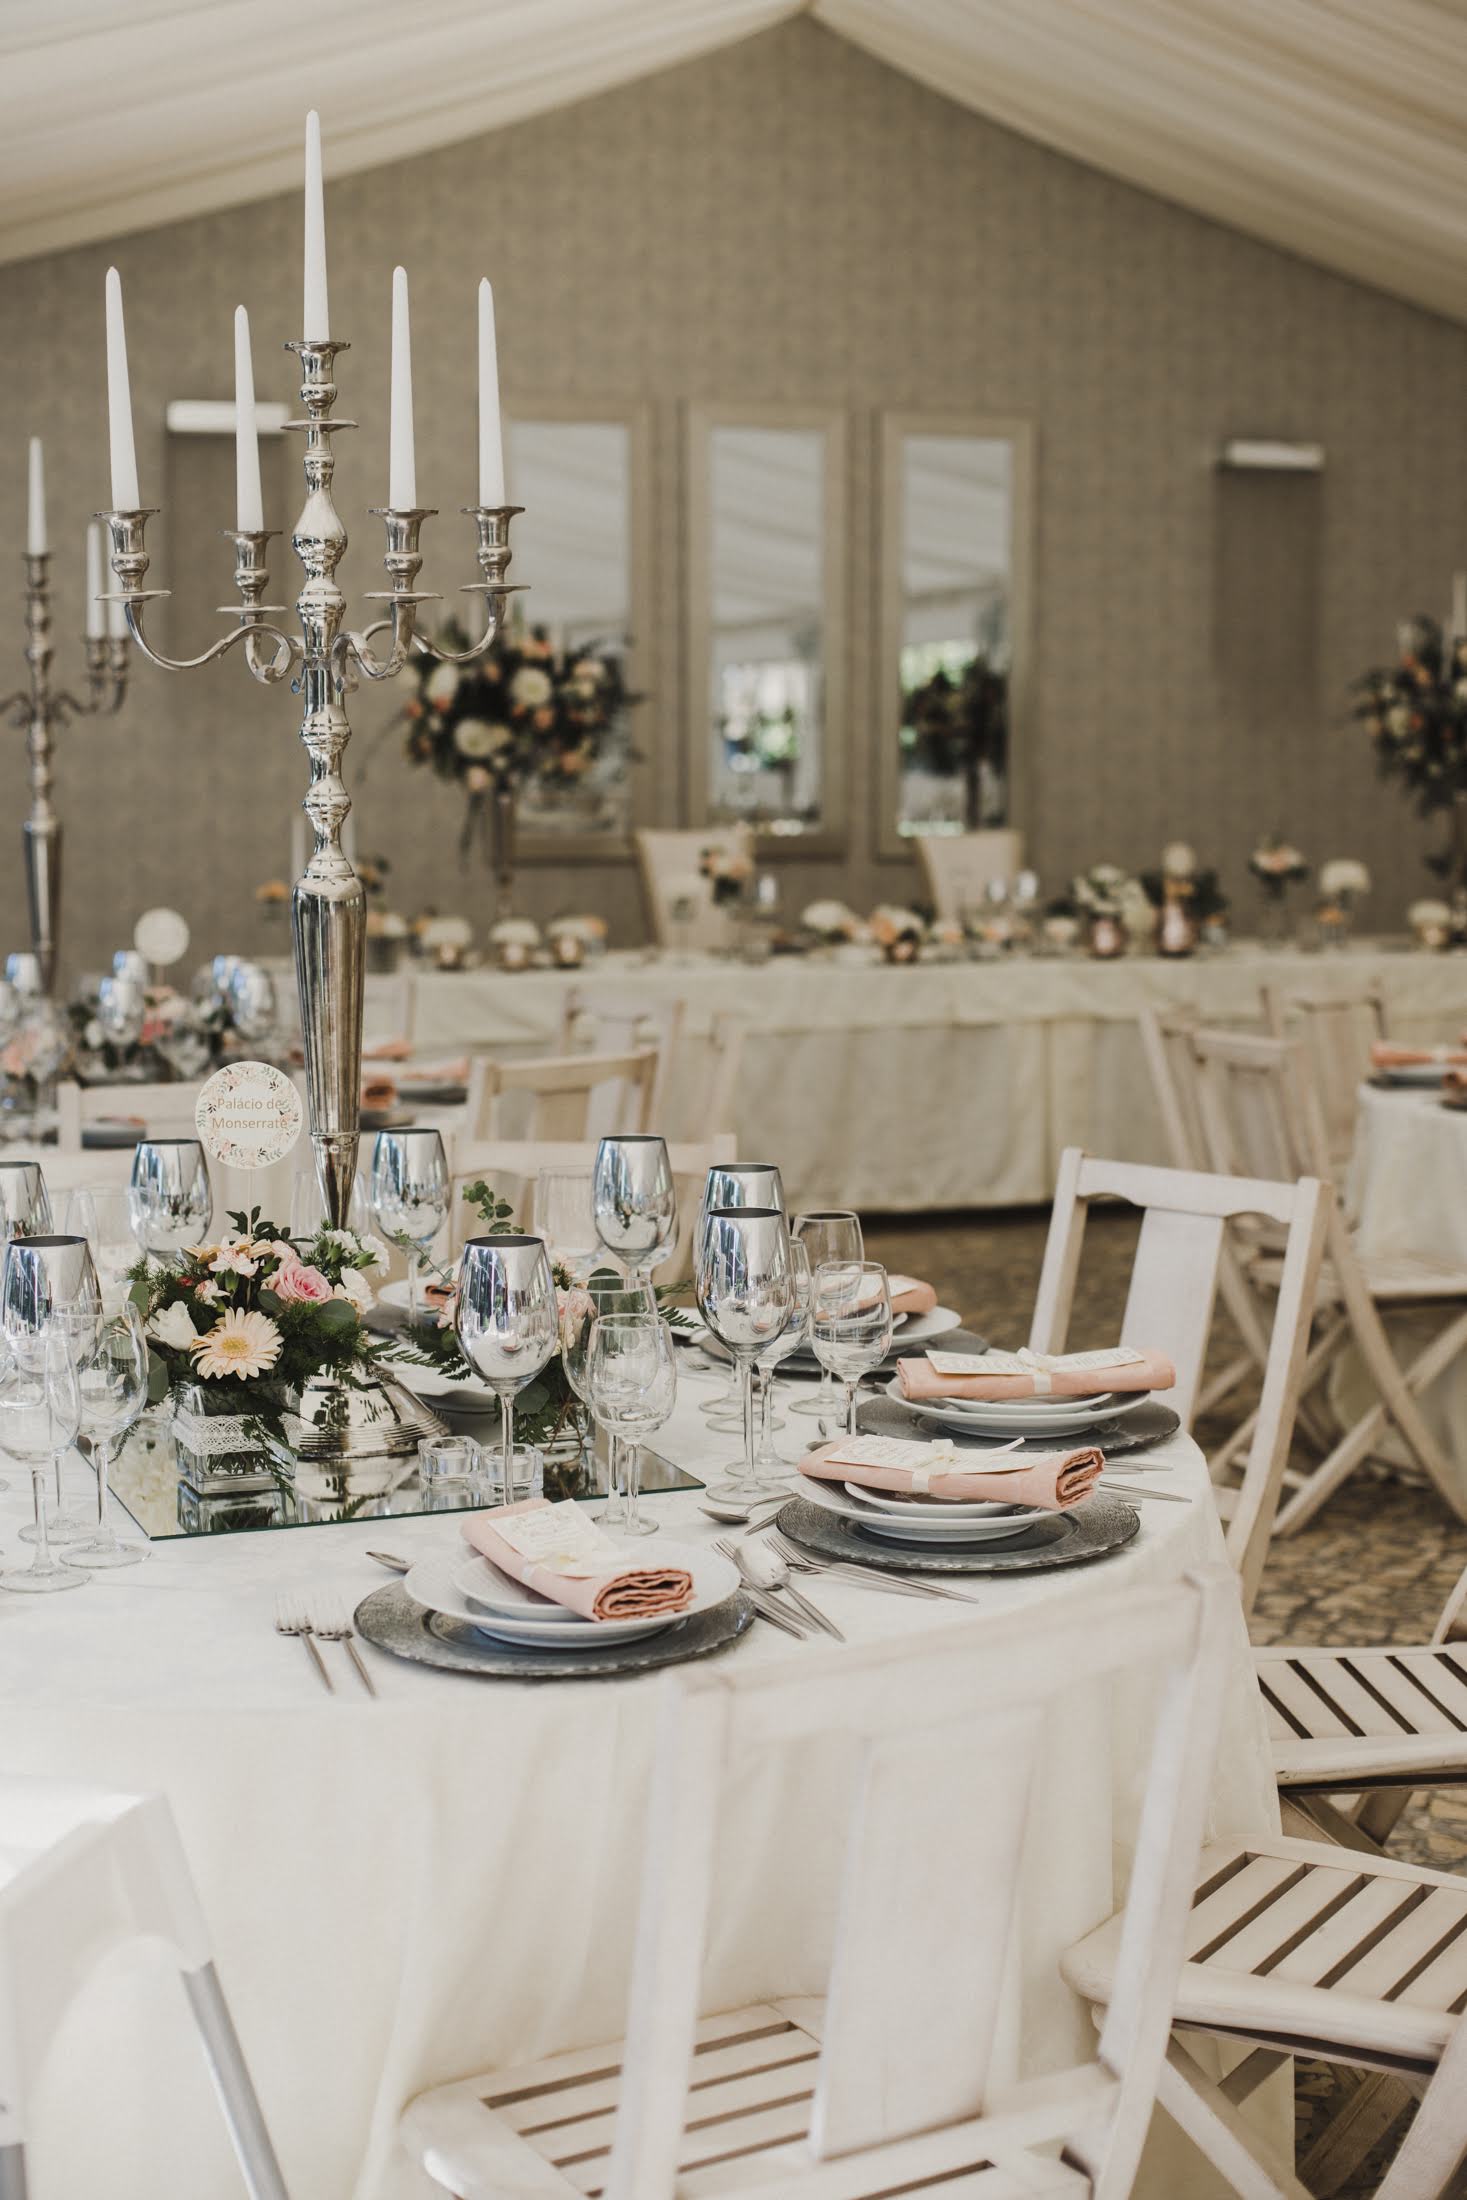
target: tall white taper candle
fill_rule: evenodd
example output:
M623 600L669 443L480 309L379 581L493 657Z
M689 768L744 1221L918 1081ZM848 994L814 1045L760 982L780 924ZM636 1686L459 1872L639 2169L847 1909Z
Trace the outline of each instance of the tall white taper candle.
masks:
M242 304L236 308L234 327L235 350L237 530L242 533L264 530L257 420L249 322L246 309Z
M500 507L506 502L494 305L491 285L487 278L480 281L478 296L479 397L479 504L485 507Z
M117 511L139 510L140 506L120 277L115 267L107 271L105 293L112 508Z
M31 437L29 441L28 470L27 553L32 556L44 554L48 548L46 514L43 448L39 438Z
M1453 576L1451 626L1452 638L1457 639L1467 638L1467 571L1456 571Z
M394 268L392 283L389 505L394 510L411 510L417 507L410 324L407 274L403 267Z
M104 577L101 524L95 520L88 524L86 535L86 600L85 633L88 640L103 638L106 629L107 607L100 600L105 586Z
M306 117L303 336L307 342L327 341L330 337L319 115L314 109Z

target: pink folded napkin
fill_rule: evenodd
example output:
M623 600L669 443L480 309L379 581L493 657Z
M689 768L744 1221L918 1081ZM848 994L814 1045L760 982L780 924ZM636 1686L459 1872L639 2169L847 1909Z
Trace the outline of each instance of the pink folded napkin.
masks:
M689 1570L673 1565L629 1561L623 1551L604 1536L572 1501L554 1505L543 1499L536 1499L464 1519L461 1530L469 1544L504 1574L589 1620L619 1620L681 1613L692 1601L693 1581Z
M1175 1368L1161 1353L1118 1347L1114 1359L1108 1350L1065 1355L1032 1355L1025 1353L946 1354L936 1349L919 1358L901 1358L896 1365L903 1396L920 1402L951 1398L995 1403L1039 1397L1078 1398L1109 1392L1141 1392L1170 1389L1176 1382Z
M1445 1044L1423 1047L1415 1047L1382 1041L1372 1043L1370 1051L1372 1066L1379 1071L1422 1066L1449 1065L1467 1068L1467 1051L1460 1047L1454 1048Z
M362 1054L364 1061L404 1061L410 1058L413 1052L412 1043L404 1036L387 1036L370 1041L363 1045Z
M1094 1446L1021 1459L996 1453L990 1467L981 1466L970 1455L961 1459L948 1447L877 1437L840 1438L801 1459L798 1472L813 1479L857 1485L892 1494L958 1502L990 1501L1058 1511L1079 1502L1093 1490L1103 1466L1102 1452Z
M397 1098L397 1082L391 1075L379 1074L364 1074L361 1089L361 1104L363 1108L377 1110L394 1106Z
M892 1274L887 1279L893 1313L919 1315L930 1312L937 1306L937 1293L932 1285L909 1276Z

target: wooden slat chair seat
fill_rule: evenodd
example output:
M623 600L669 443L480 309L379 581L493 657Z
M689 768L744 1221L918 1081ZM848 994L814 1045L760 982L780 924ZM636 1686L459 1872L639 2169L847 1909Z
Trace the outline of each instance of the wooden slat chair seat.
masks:
M1255 1651L1255 1664L1266 1711L1279 1785L1299 1791L1343 1792L1384 1785L1423 1786L1467 1782L1467 1644L1325 1648L1276 1646Z
M763 1665L732 1661L664 1683L625 2040L449 2084L412 2102L399 2130L415 2160L458 2200L885 2200L916 2193L1004 2200L1047 2194L1125 2200L1144 2144L1167 2043L1237 1617L1234 1581L1218 1566L1174 1586L1090 1599L1050 1614L1037 1635L1030 1614L987 1615L909 1637ZM1111 2002L1092 2061L1016 2083L1007 2074L998 2017L1013 1983L1023 1866L1034 1836L1044 1726L1083 1673L1086 1686L1120 1682L1130 1701L1150 1702L1149 1755ZM700 2017L703 1954L716 1897L719 1835L730 1791L778 1751L802 1756L840 1735L843 1768L829 1794L830 1885L840 1890L824 1998L779 1999ZM943 1872L913 1871L912 1856L942 1854Z
M1235 2113L1250 2091L1293 2053L1402 2077L1424 2098L1415 2123L1379 2190L1378 2200L1433 2200L1467 2143L1467 2092L1462 2073L1467 2044L1467 1882L1446 1873L1316 1842L1282 1837L1264 1844L1210 1849L1201 1860L1175 2008L1174 2027L1252 2043L1256 2051L1221 2084L1208 2078L1183 2048L1173 2046L1158 2097L1241 2193L1309 2200L1306 2188ZM1061 1968L1076 1990L1103 2009L1111 1993L1118 1929L1114 1919L1067 1952Z

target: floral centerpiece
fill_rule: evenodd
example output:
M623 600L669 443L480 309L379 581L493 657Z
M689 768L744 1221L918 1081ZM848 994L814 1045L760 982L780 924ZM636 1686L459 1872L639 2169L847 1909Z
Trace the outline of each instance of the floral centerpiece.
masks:
M1174 841L1163 849L1159 869L1140 873L1140 884L1156 916L1157 947L1163 955L1182 956L1191 952L1203 928L1225 915L1228 905L1214 868L1200 866L1195 852L1188 842Z
M1439 621L1421 613L1399 627L1397 663L1368 671L1357 683L1354 716L1366 726L1382 777L1401 780L1423 817L1447 809L1452 819L1448 848L1428 861L1431 868L1450 880L1454 892L1467 895L1467 635L1448 640Z
M880 948L885 959L893 963L907 963L916 961L927 929L919 912L903 906L882 904L872 911L867 928L871 940Z
M1144 890L1137 878L1116 864L1098 863L1072 878L1068 899L1088 927L1090 953L1099 959L1109 959L1125 954L1130 930L1139 930L1139 913L1144 910L1147 929L1152 921Z
M632 757L623 735L630 706L639 699L628 692L619 656L602 640L565 654L557 651L543 628L505 634L474 665L462 667L422 657L411 660L417 688L402 709L407 758L459 786L467 799L459 850L466 859L477 841L496 878L496 913L507 914L513 886L515 805L522 789L531 782L546 793L564 793L581 785L592 771L609 760L623 770ZM441 648L466 651L469 637L452 623L438 639Z
M1335 858L1321 865L1318 874L1319 897L1315 913L1323 945L1343 946L1348 939L1359 901L1370 893L1372 881L1368 867L1359 859Z
M1008 734L1008 679L979 653L956 675L941 667L904 696L898 736L903 766L920 768L939 778L962 778L964 791L964 825L972 831L984 824L983 776L1001 781L1006 765Z
M1284 906L1289 886L1309 878L1310 866L1300 851L1278 835L1270 834L1261 839L1248 858L1249 870L1258 882L1263 896L1263 921L1260 929L1264 936L1280 936L1285 929Z
M741 900L754 875L754 857L746 839L742 838L734 844L714 843L700 851L698 874L707 881L710 897L715 906L726 907L736 904Z
M822 899L807 905L800 915L800 927L820 945L829 946L851 942L859 937L862 929L860 921L848 905L836 899Z

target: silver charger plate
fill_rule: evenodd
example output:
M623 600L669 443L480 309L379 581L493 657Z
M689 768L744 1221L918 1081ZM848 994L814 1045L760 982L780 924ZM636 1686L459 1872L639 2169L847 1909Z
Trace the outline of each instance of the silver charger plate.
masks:
M367 1595L353 1615L359 1632L377 1647L408 1660L442 1670L518 1680L551 1680L618 1676L712 1655L728 1647L746 1633L754 1618L753 1608L741 1591L709 1611L688 1616L657 1636L632 1642L550 1652L491 1640L468 1625L426 1611L407 1595L401 1583L392 1583Z
M1108 1458L1146 1450L1164 1443L1181 1428L1181 1419L1173 1408L1149 1398L1120 1411L1117 1417L1086 1429L1073 1444L1051 1435L1028 1438L1020 1449L1007 1454L1012 1457L1052 1455L1057 1449L1074 1448L1079 1441L1099 1447ZM930 1440L932 1427L905 1402L885 1395L867 1395L857 1407L859 1432L910 1439ZM993 1437L954 1428L947 1431L960 1451L969 1446L977 1452L992 1449Z
M883 1570L965 1573L1029 1573L1088 1563L1127 1545L1139 1531L1140 1517L1133 1506L1102 1492L1061 1513L1047 1515L1008 1542L966 1547L924 1545L920 1550L879 1542L842 1518L798 1497L779 1512L775 1523L782 1533L814 1554Z

